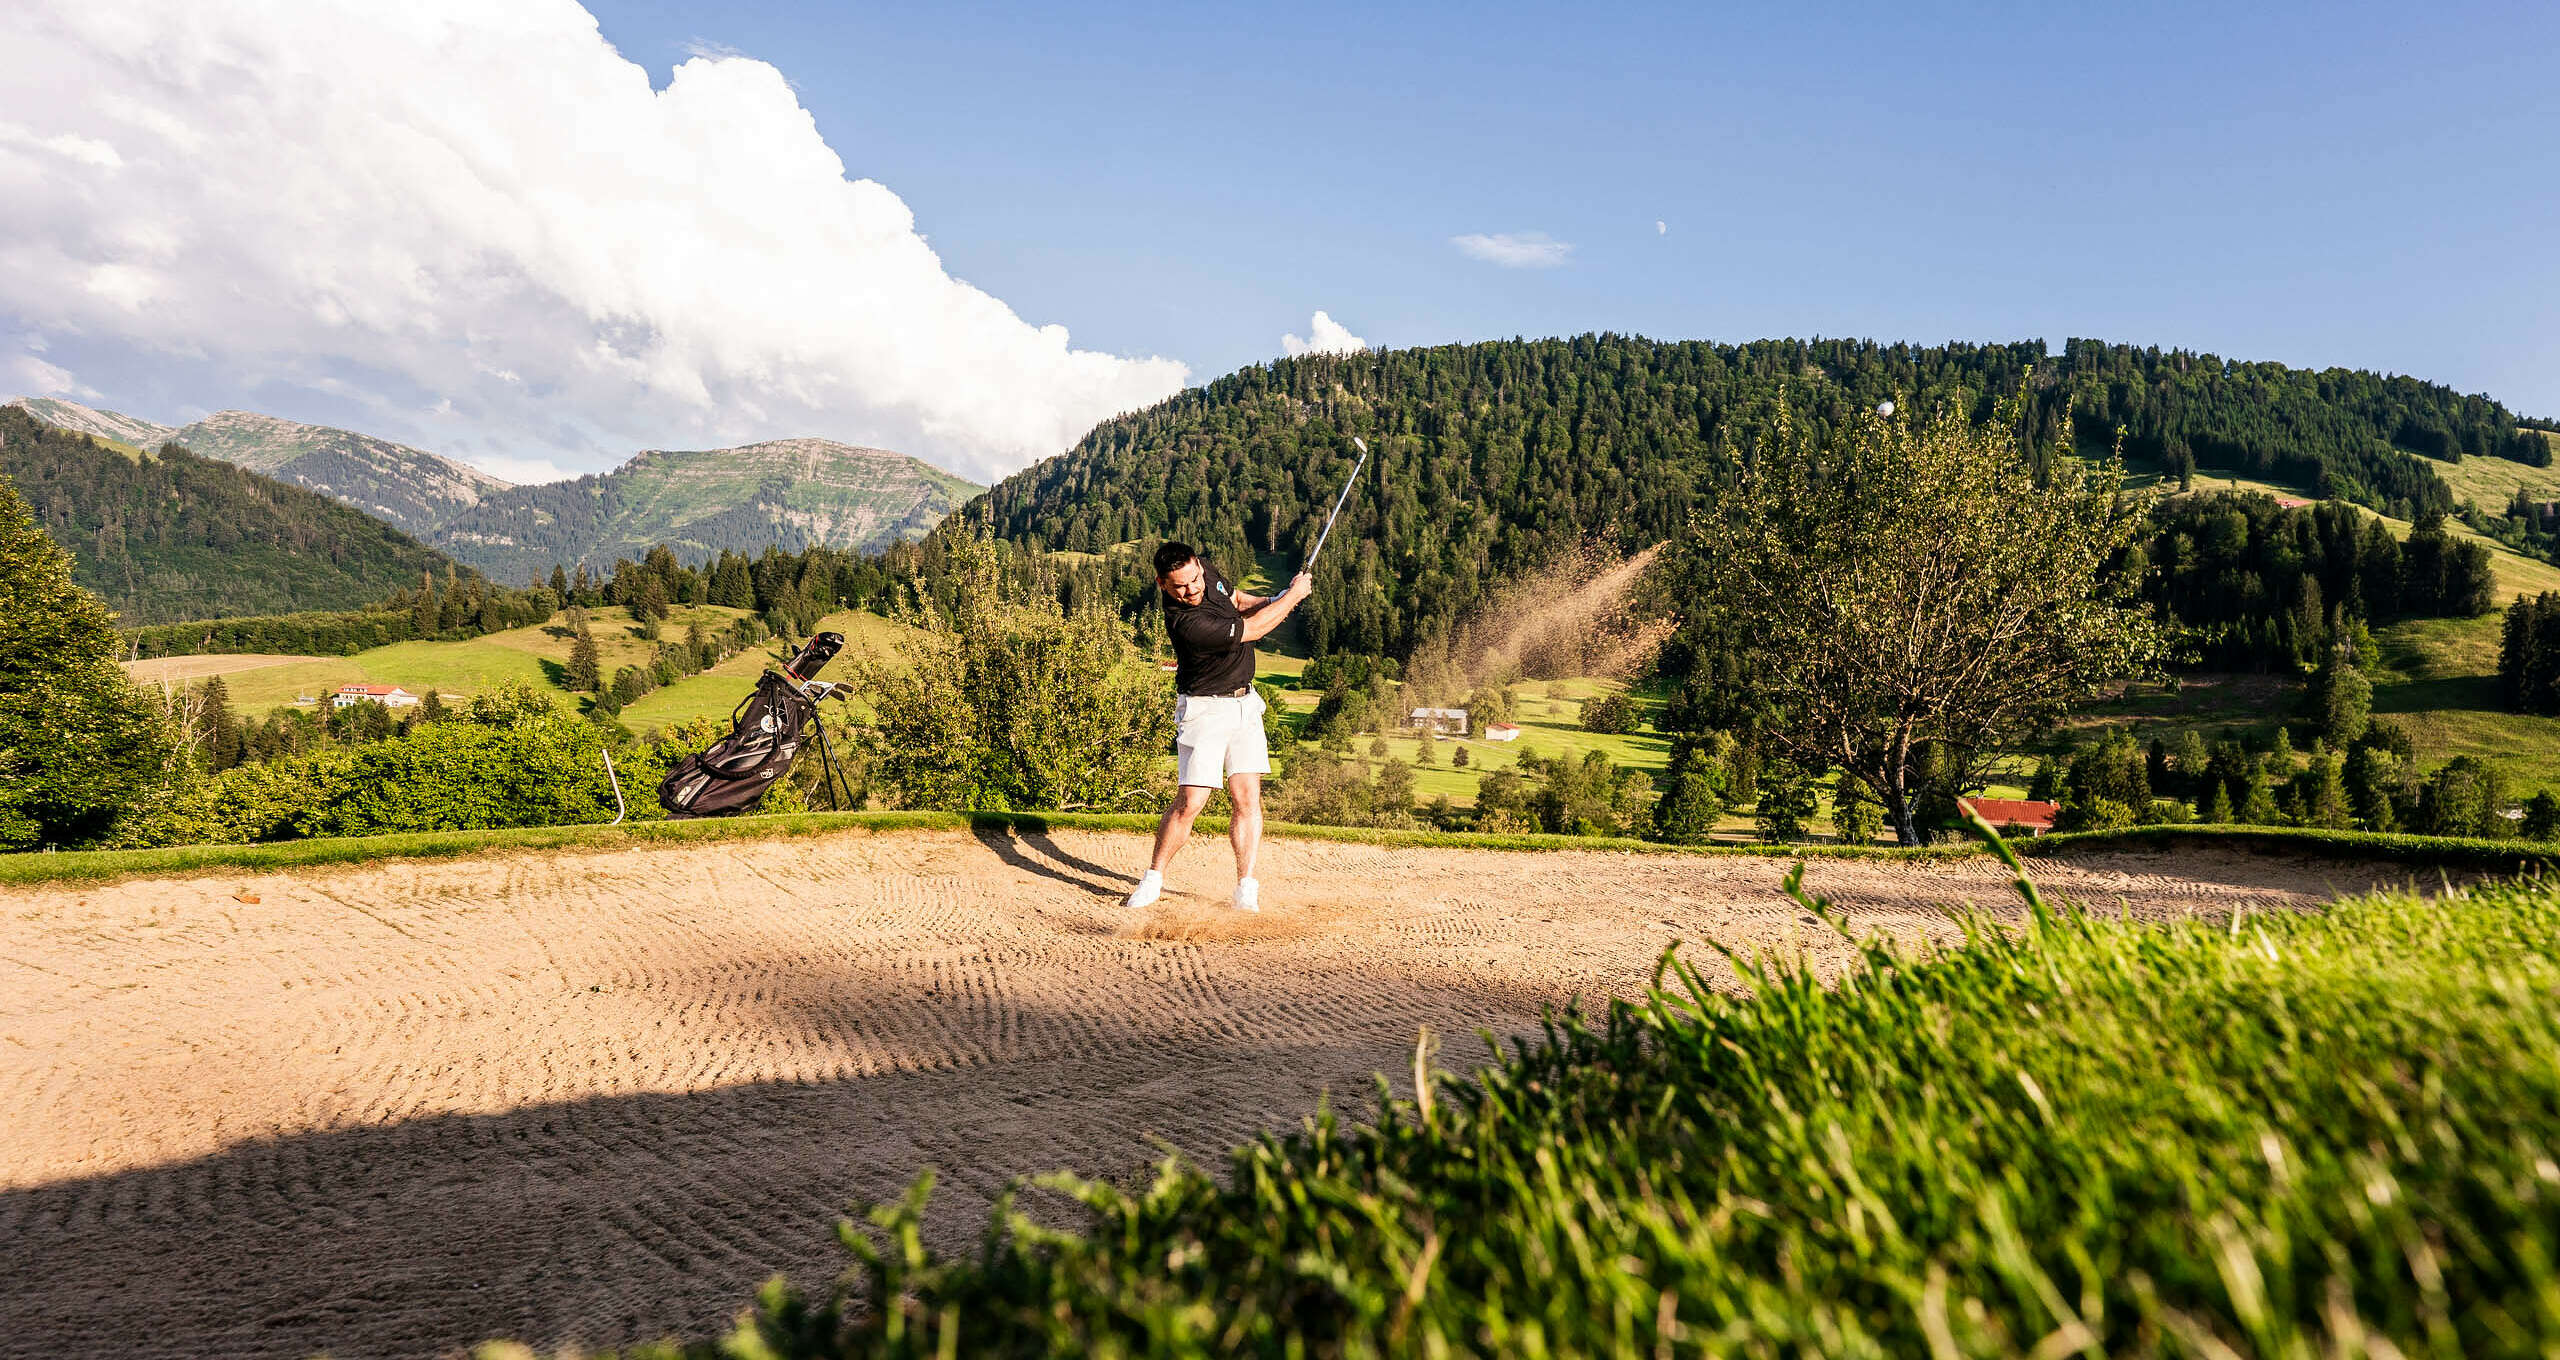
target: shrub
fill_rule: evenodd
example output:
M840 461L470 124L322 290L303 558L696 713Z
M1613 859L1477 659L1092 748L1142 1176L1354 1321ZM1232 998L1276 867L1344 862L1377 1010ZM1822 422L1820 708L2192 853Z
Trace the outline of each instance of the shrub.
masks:
M1598 734L1623 734L1633 731L1637 724L1637 704L1630 695L1619 693L1597 697L1582 704L1581 723L1584 730Z
M961 579L951 610L931 609L919 621L924 630L901 665L870 659L851 667L854 685L869 698L877 723L857 744L877 790L898 807L961 810L1120 808L1159 795L1155 764L1173 739L1173 707L1154 668L1144 663L1114 617L1097 605L1067 610L1053 589L1029 588L1010 577L992 545L964 540L946 546L946 558Z
M1808 824L1817 806L1817 794L1810 776L1789 761L1772 761L1763 774L1754 816L1762 841L1778 844L1796 843L1805 839Z

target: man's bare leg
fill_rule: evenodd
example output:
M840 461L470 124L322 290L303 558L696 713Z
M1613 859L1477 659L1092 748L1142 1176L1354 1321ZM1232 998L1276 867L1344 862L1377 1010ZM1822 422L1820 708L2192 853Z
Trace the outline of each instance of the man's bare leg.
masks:
M1232 807L1229 837L1234 852L1239 880L1253 879L1262 825L1262 808L1260 800L1260 774L1238 773L1230 776L1227 781Z
M1213 789L1203 786L1184 785L1178 788L1176 796L1162 815L1155 836L1151 871L1161 874L1190 837L1193 824L1204 808Z
M1161 817L1156 833L1151 865L1124 901L1131 909L1152 906L1161 894L1163 872L1188 839L1194 822L1204 807L1212 790L1207 786L1178 786L1176 795Z

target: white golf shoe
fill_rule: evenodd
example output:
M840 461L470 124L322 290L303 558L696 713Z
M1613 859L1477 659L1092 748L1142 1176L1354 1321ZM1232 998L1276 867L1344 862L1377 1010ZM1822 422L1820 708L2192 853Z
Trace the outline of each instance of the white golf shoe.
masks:
M1234 908L1240 911L1251 912L1258 912L1258 882L1255 878L1247 877L1239 880L1236 886L1233 901Z
M1152 869L1145 872L1125 900L1124 905L1130 908L1143 908L1153 905L1160 897L1163 885L1162 874Z

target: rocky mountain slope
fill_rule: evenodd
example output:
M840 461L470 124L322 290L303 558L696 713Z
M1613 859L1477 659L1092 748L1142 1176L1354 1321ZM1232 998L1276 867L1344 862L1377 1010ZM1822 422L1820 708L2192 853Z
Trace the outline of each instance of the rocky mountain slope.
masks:
M512 485L454 460L361 433L238 410L223 410L184 427L173 427L53 398L22 398L10 403L57 427L146 450L174 440L200 456L227 462L325 495L373 515L414 536L423 536L457 513Z
M688 559L727 549L755 553L772 544L794 552L816 545L867 551L922 534L982 488L901 453L800 437L718 450L645 451L611 472L494 494L437 529L429 541L456 559L503 581L518 581L558 563L604 568L620 557L636 558L663 542Z

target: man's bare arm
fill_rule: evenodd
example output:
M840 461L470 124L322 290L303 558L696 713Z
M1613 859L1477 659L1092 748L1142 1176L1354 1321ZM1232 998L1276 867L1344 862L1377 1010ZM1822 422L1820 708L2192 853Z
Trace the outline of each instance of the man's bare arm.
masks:
M1274 597L1259 596L1240 591L1234 591L1230 597L1240 614L1248 616L1270 602Z
M1303 601L1312 590L1312 577L1301 571L1293 579L1288 589L1279 596L1262 600L1242 624L1242 638L1246 641L1256 641L1277 629L1299 602Z

